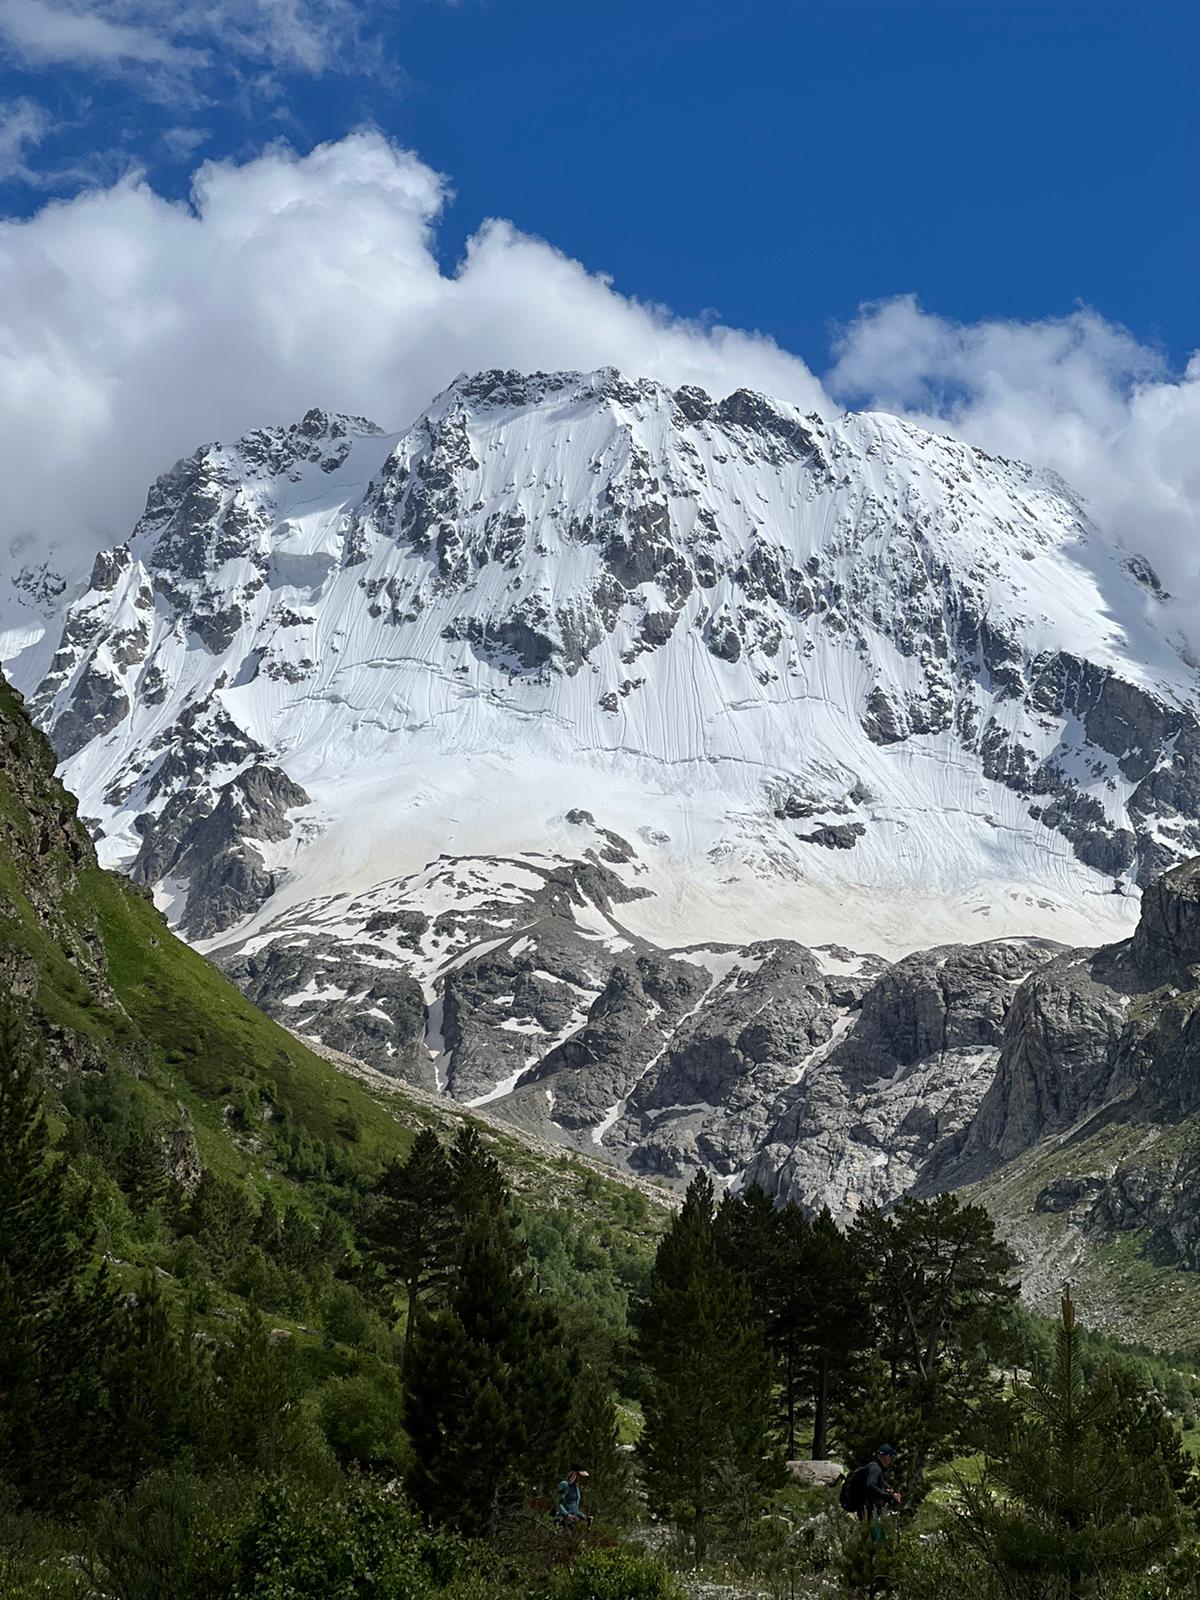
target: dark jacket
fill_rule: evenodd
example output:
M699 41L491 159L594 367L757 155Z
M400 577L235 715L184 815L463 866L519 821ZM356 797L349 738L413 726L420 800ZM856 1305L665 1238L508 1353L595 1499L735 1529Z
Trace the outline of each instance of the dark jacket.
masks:
M866 1466L866 1478L864 1490L864 1505L866 1509L872 1510L893 1504L893 1495L887 1486L883 1467L878 1459L874 1459Z

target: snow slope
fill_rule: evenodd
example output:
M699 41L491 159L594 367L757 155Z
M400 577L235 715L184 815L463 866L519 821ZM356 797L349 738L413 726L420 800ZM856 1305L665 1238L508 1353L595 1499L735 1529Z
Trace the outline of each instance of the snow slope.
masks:
M69 612L63 643L47 676L17 654L12 671L67 756L63 775L103 831L106 860L130 866L151 820L188 784L208 797L266 752L310 798L269 864L287 870L269 910L416 870L434 857L568 848L566 812L584 805L624 837L639 837L646 898L625 912L633 928L660 943L778 934L896 952L945 937L1036 931L1073 939L1126 926L1132 909L1111 893L1169 845L1178 816L1130 814L1147 759L1126 770L1131 745L1105 749L1083 703L1109 675L1181 723L1193 716L1197 680L1156 627L1154 587L1097 541L1063 486L884 416L847 416L832 426L744 392L721 403L604 373L461 379L401 438L325 415L199 453L156 484L140 525ZM213 747L181 775L166 754L203 739ZM1169 734L1148 767L1170 761Z

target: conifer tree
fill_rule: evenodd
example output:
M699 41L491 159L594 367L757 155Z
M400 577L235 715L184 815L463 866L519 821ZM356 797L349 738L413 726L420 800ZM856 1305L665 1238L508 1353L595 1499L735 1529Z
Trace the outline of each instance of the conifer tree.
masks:
M1162 1450L1148 1447L1145 1429L1132 1426L1119 1386L1104 1371L1089 1384L1082 1374L1080 1335L1069 1290L1063 1296L1055 1356L1049 1371L1038 1374L1018 1393L1018 1420L1002 1434L990 1455L981 1483L960 1485L957 1525L1006 1591L1033 1600L1080 1600L1093 1584L1111 1575L1143 1573L1174 1542L1180 1526L1179 1507Z
M560 1449L558 1476L574 1461L584 1465L589 1474L586 1509L608 1525L623 1526L634 1518L637 1502L631 1455L620 1447L620 1431L614 1394L613 1349L611 1338L596 1325L571 1339L579 1370L572 1390L570 1414Z
M475 1214L488 1213L509 1205L509 1194L500 1163L486 1150L476 1127L465 1123L454 1140L449 1158L453 1181L454 1204L462 1223Z
M703 1171L692 1180L683 1205L660 1244L645 1299L635 1310L638 1350L647 1370L641 1450L650 1505L659 1515L672 1514L689 1526L698 1554L703 1555L714 1514L719 1508L722 1480L730 1474L766 1487L776 1466L771 1445L771 1366L746 1293L719 1259L715 1239L713 1186Z
M292 1402L293 1377L288 1350L274 1343L259 1313L248 1308L241 1313L229 1342L218 1348L213 1361L214 1391L217 1403L211 1445L218 1454L226 1452L246 1465L272 1466L281 1452L286 1415Z
M456 1243L456 1174L439 1140L430 1129L421 1130L406 1161L393 1160L382 1173L362 1228L372 1254L390 1280L403 1286L407 1301L403 1362L407 1365L416 1328L432 1297L445 1285Z
M71 1180L66 1161L52 1146L31 1051L25 1045L16 1009L9 1003L0 1008L0 1397L0 1471L10 1478L22 1498L33 1504L69 1504L105 1466L108 1418L103 1372L117 1307L103 1270L95 1266L91 1192Z
M831 1408L853 1375L859 1354L872 1338L866 1279L859 1255L825 1207L811 1225L798 1254L804 1276L804 1292L796 1315L798 1341L805 1355L813 1408L812 1458L818 1461L827 1458Z
M178 1330L173 1324L165 1298L154 1274L146 1274L137 1292L122 1306L116 1321L108 1377L114 1412L117 1419L111 1462L112 1476L129 1490L147 1470L173 1462L195 1439L211 1400L208 1365L202 1344L198 1343L190 1310Z
M788 1457L796 1455L800 1411L811 1407L813 1419L812 1454L816 1460L827 1456L830 1407L855 1371L855 1356L872 1337L864 1280L859 1254L837 1227L827 1209L811 1222L793 1202L777 1208L760 1186L752 1185L737 1196L726 1196L717 1214L716 1233L721 1260L748 1291L751 1307L773 1360Z
M445 1310L422 1319L416 1330L406 1374L405 1419L417 1460L407 1484L415 1504L429 1519L450 1523L468 1534L495 1537L530 1488L544 1486L567 1419L572 1375L557 1317L533 1296L529 1269L505 1205L473 1214L463 1229Z
M920 1419L917 1434L896 1442L903 1451L910 1492L919 1491L927 1469L963 1448L973 1448L999 1402L999 1379L994 1375L992 1357L1005 1343L1004 1312L1017 1294L1012 1259L984 1208L944 1193L927 1202L904 1198L888 1216L872 1206L860 1213L850 1231L849 1240L865 1274L875 1328L875 1347L888 1365L892 1386Z
M122 1188L128 1198L131 1210L137 1215L141 1216L166 1197L168 1182L166 1168L161 1144L152 1134L136 1133L129 1138L122 1150L118 1176Z

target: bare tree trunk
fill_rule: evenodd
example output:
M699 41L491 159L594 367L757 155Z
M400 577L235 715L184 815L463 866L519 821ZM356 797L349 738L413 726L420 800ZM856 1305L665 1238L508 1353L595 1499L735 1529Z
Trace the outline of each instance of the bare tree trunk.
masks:
M812 1447L812 1456L814 1460L825 1460L828 1455L828 1415L830 1362L827 1354L822 1354L818 1365L817 1380L814 1408L814 1423Z

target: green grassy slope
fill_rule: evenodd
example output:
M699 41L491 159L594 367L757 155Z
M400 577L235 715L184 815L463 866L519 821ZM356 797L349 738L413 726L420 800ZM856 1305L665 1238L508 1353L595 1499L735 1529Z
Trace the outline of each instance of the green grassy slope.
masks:
M205 960L173 936L145 894L124 878L101 869L71 799L54 776L54 754L27 720L20 698L0 677L0 973L17 995L44 1052L49 1080L71 1105L86 1104L111 1117L111 1102L121 1101L123 1117L150 1129L175 1124L186 1107L204 1167L258 1195L269 1192L280 1210L292 1203L310 1215L326 1204L345 1217L386 1159L406 1153L418 1129L426 1124L449 1136L468 1114L406 1093L402 1084L366 1084L342 1072L259 1011ZM594 1280L635 1279L644 1272L666 1209L583 1158L534 1150L483 1122L481 1132L502 1160L526 1213L539 1266L565 1292L594 1297ZM126 1230L121 1243L138 1256L136 1230Z

